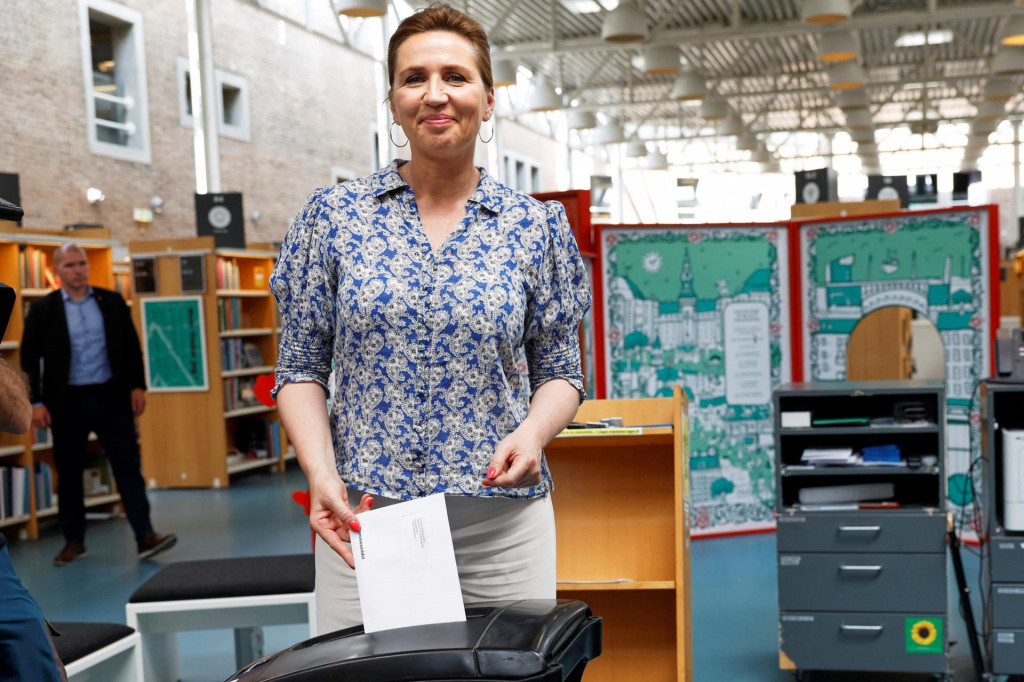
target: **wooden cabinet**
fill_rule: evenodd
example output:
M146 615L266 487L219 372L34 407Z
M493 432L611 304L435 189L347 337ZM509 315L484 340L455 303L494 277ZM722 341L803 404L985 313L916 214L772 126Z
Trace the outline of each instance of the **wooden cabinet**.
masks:
M609 680L692 681L690 581L687 404L682 390L676 386L672 398L587 401L580 409L576 419L583 422L621 416L625 427L643 425L637 433L618 435L558 435L545 450L556 488L552 496L556 519L558 596L583 600L603 619L603 655L588 665L584 678L588 682Z
M17 296L14 311L0 344L0 355L12 366L20 368L21 348L25 316L33 302L50 293L58 284L53 271L53 252L58 246L73 241L84 249L90 266L90 284L105 288L113 288L110 231L102 228L76 231L72 233L19 229L14 222L0 221L0 281L14 288ZM31 429L27 435L0 433L0 468L18 469L17 480L24 482L18 496L20 509L13 509L10 516L0 510L0 529L9 537L38 538L40 520L57 515L57 507L50 502L55 496L57 473L53 465L52 440L48 429ZM85 501L87 509L109 509L119 503L120 499L111 481L111 489L104 494L87 495ZM98 447L94 436L90 436L90 450Z
M254 386L256 381L271 382L277 353L278 326L275 303L269 291L269 279L278 252L268 249L215 249L212 237L136 242L128 245L133 262L152 261L155 273L156 293L135 293L133 317L142 330L143 308L154 309L150 301L171 301L179 297L199 299L204 335L200 343L205 354L205 389L160 390L161 386L150 386L148 409L140 421L140 436L143 447L143 475L150 487L227 487L232 475L256 469L282 471L286 460L293 457L274 405L263 405ZM182 257L197 265L201 256L203 290L182 287ZM144 347L146 338L159 330L143 330Z
M886 307L869 313L855 327L848 343L846 380L851 381L869 381L910 379L912 375L911 330L912 310L902 307Z

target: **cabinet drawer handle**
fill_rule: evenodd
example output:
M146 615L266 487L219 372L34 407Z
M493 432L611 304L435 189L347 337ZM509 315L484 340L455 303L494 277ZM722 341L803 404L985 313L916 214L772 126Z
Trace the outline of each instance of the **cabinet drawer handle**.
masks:
M876 573L881 572L883 567L880 565L840 565L840 571L857 572L872 572Z
M881 633L883 629L883 625L847 625L843 624L839 626L843 632L864 633Z
M882 526L876 525L874 526L839 526L838 528L839 532L864 533L879 533Z

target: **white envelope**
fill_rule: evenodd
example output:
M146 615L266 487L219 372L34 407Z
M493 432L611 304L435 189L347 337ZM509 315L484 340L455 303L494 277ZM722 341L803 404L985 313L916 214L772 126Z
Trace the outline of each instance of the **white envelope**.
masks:
M358 514L361 532L352 534L352 544L364 629L368 633L395 628L466 620L444 495L437 494Z

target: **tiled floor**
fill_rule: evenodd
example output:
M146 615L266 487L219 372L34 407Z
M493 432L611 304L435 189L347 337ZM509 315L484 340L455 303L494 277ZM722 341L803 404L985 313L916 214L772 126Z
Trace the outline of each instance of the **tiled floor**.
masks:
M124 622L124 605L135 588L168 561L294 553L310 550L310 536L303 511L291 499L292 490L306 488L302 473L294 465L283 475L252 475L234 480L230 489L151 491L154 524L161 532L175 531L181 539L175 548L151 562L137 563L132 535L124 519L90 522L87 544L90 556L64 569L53 567L51 561L63 544L57 529L50 526L39 541L13 543L10 552L16 568L50 620ZM774 533L695 541L692 546L694 678L699 682L784 682L794 677L777 669L777 599ZM183 682L216 682L234 673L233 640L230 631L184 633L180 638ZM951 583L950 594L954 668L958 682L970 680L970 659ZM290 646L305 637L302 626L278 626L265 629L267 653ZM870 679L861 674L813 678L850 682ZM979 562L971 555L964 559L973 586Z

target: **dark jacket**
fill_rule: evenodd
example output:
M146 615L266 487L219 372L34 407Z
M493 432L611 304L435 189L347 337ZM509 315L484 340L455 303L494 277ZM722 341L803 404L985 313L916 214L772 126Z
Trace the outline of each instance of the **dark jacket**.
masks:
M30 395L33 405L42 402L51 412L62 408L70 374L71 347L62 292L57 290L32 303L26 320L20 352L22 368L29 376ZM133 388L145 388L144 368L140 343L127 306L119 293L93 286L93 291L103 318L108 359L112 373L112 380L119 389L123 388L126 402Z

